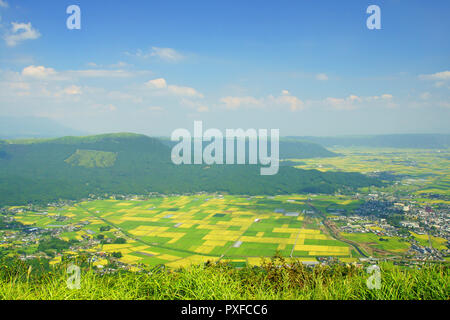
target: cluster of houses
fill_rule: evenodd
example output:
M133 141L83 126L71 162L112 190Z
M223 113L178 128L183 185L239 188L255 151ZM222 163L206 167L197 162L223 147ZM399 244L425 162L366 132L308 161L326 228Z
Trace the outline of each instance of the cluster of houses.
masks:
M395 236L399 236L398 230L394 227L387 223L386 219L372 216L363 217L355 215L350 216L335 216L328 218L338 223L340 232L351 233L372 233L378 236L388 236L390 237Z

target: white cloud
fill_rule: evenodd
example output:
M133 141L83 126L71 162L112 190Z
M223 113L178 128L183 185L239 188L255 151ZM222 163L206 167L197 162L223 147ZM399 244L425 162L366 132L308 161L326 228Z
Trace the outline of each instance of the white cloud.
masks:
M34 29L31 24L31 22L27 23L20 23L12 22L12 27L10 31L6 35L4 38L6 42L7 46L11 47L15 46L21 42L27 40L31 40L39 38L41 35L38 30Z
M261 108L280 107L289 107L290 111L295 111L302 110L305 105L303 101L296 97L290 94L288 90L282 90L281 95L277 96L270 95L267 97L259 99L251 96L238 97L228 96L220 99L227 109L231 109L235 110L241 107L257 107Z
M362 100L361 98L355 95L350 95L347 99L352 102L361 102Z
M115 70L95 69L88 69L84 70L75 70L67 71L64 73L71 77L96 78L126 78L133 77L137 74L135 73L130 71L122 70Z
M362 97L352 94L345 98L328 97L322 101L325 105L337 110L354 110L364 106L378 106L378 105L387 107L392 108L398 106L392 102L393 98L394 98L392 94L386 94L388 93L378 96L374 96Z
M150 51L149 52L145 52L140 49L137 50L136 53L132 53L126 52L126 54L132 56L145 59L151 58L155 57L167 62L178 62L184 59L185 57L174 49L170 48L169 48L152 47Z
M160 89L167 88L167 84L165 79L161 78L156 78L158 79L154 79L147 82L144 84L150 88Z
M295 111L302 110L304 107L304 103L300 99L296 97L291 95L287 95L283 94L282 96L276 97L270 97L270 102L276 105L281 105L281 106L285 105L289 107L291 111Z
M167 88L170 93L179 96L183 96L194 97L203 98L204 96L193 88L174 85L169 85Z
M365 101L372 102L370 101L385 100L389 100L393 99L393 95L389 94L383 94L380 96L371 96L363 98L361 98Z
M450 71L446 71L438 72L433 74L429 74L419 75L419 79L435 81L433 85L437 88L445 88L450 89L450 85L446 85L449 83L450 79Z
M253 97L249 96L242 97L238 97L226 96L228 97L221 98L220 101L225 104L226 108L231 109L236 109L242 106L259 106L261 105L261 101Z
M450 80L450 71L444 71L442 72L438 72L433 74L421 75L420 74L419 78L427 80Z
M164 78L158 78L149 81L145 83L145 86L161 93L178 96L190 97L203 98L204 95L200 93L195 89L190 87L174 85L168 85Z
M42 79L43 78L47 78L50 76L56 75L58 73L52 68L47 68L43 66L38 66L30 65L32 66L25 67L22 71L22 75L26 77L38 78Z
M0 7L7 8L9 7L9 5L6 1L2 0L0 0Z
M94 62L90 62L86 63L87 66L91 68L98 68L117 69L122 69L126 67L131 66L127 63L122 61L117 61L119 62L112 64L104 66L106 65L104 65L98 64Z
M172 62L177 62L183 59L185 57L179 53L178 52L171 48L166 48L152 47L152 51L151 56L155 56L165 61Z
M361 98L355 95L349 95L349 96L345 98L341 98L329 97L325 99L325 103L329 106L330 106L334 109L339 110L353 110L357 108L357 104L361 102L362 100Z
M328 80L328 76L324 73L320 73L315 76L316 80L322 81L326 81Z
M333 108L339 110L351 110L356 109L356 107L353 103L353 101L348 99L349 98L339 98L329 97L325 99L326 104L327 104Z
M81 87L74 85L73 85L64 89L64 93L68 95L79 95L83 92L81 92Z
M118 70L95 69L77 70L59 71L59 72L52 68L43 66L37 66L31 65L22 69L22 76L29 78L33 78L42 79L64 81L73 80L79 78L127 78L134 77L140 74L144 74L149 73L144 71L140 72L131 72L131 71L116 69Z

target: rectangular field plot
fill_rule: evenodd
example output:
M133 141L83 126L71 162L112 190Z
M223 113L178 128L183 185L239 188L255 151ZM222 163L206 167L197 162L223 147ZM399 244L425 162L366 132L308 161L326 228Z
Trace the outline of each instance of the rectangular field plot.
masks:
M104 243L88 249L92 252L121 253L120 262L132 265L144 264L153 266L163 264L174 268L200 262L230 259L238 263L255 262L262 257L270 257L278 252L284 256L302 257L313 261L315 256L351 256L347 244L333 239L323 232L319 223L312 217L305 219L305 212L309 207L305 204L306 196L297 195L247 198L234 196L194 195L196 196L161 197L148 200L121 201L117 200L99 200L79 203L72 207L65 208L59 213L66 217L63 221L67 224L79 225L81 230L62 234L66 239L99 238L113 240L121 236L127 243ZM27 215L21 218L25 223L45 225L56 223L52 217Z

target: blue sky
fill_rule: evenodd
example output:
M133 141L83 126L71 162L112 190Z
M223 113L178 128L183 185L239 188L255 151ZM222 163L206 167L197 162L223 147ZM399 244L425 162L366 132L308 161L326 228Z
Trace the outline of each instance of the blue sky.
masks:
M449 133L450 123L450 51L448 14L450 7L449 1L242 1L72 1L0 0L0 116L32 116L52 118L67 126L91 133L129 131L157 135L168 135L175 129L181 127L192 129L194 120L204 120L204 127L229 128L279 128L281 135L328 135L396 133ZM66 26L66 8L73 3L81 7L81 30L68 30ZM366 26L366 8L373 3L381 8L381 30L369 30Z

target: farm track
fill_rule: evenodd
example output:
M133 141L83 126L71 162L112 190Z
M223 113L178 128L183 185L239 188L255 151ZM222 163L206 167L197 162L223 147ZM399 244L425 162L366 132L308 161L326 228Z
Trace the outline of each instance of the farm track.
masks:
M233 244L232 244L227 248L225 250L219 258L218 261L219 261L225 257L227 252L233 247ZM246 229L239 235L238 239L233 242L235 243L241 239L241 238L244 234L250 227L254 222L253 223L249 225L250 226L246 228L248 229Z
M308 206L312 208L315 212L319 214L322 219L323 223L323 224L327 229L335 240L341 241L353 247L356 251L364 257L367 258L369 257L361 250L357 244L352 241L343 238L338 235L333 228L329 225L327 220L323 213L319 210L309 203L308 202Z
M125 237L148 246L191 255L199 255L216 259L219 261L226 258L253 258L256 256L226 255L230 248L231 250L232 245L224 250L222 254L201 253L194 251L158 244L146 241L137 236L131 234L119 226L91 210L80 204L77 204L77 206L91 216L102 221L106 224L120 231ZM341 237L334 226L326 217L323 212L310 203L306 203L314 212L317 218L322 219L323 225L329 233L332 238L345 243L353 248L363 257L368 258L368 254L356 243L350 240ZM300 230L297 236L293 247L288 257L294 258L293 253L297 242L302 231ZM242 233L234 242L239 241L239 240L245 232L245 229ZM385 259L397 259L401 257L385 257ZM431 241L430 237L428 238L431 247Z
M304 230L304 226L302 226L302 227L298 234L297 235L295 242L290 253L290 257L293 258L293 253L295 249L296 245L298 241L298 239L302 231L303 228Z
M115 224L100 216L94 213L82 205L78 204L78 206L94 217L101 220L105 223L109 225L123 233L127 237L150 247L156 247L168 250L176 251L180 252L187 253L194 255L201 255L216 258L220 261L222 259L226 256L227 258L259 258L262 256L227 256L225 254L232 246L228 247L222 255L216 255L204 253L200 253L193 251L186 250L182 249L169 247L161 245L157 245L148 242L132 235ZM238 241L245 231L239 236Z
M155 247L178 252L187 253L193 255L200 255L215 258L219 261L225 258L261 258L261 256L248 256L250 255L242 256L240 255L226 256L226 252L232 247L232 245L226 249L221 255L216 255L204 253L200 253L193 251L165 246L161 245L155 245L154 243L150 243L137 237L132 235L117 225L95 213L80 204L75 205L83 209L87 213L92 216L100 220L123 233L127 238L134 240L150 247ZM247 229L234 241L235 242L240 239ZM297 258L291 254L293 254L293 249L290 255L291 258ZM298 238L301 232L301 230L297 236L297 240ZM263 258L268 258L267 256ZM295 248L295 244L293 248Z
M153 247L161 248L163 249L175 251L192 254L193 255L200 255L218 258L218 256L216 255L200 253L183 249L169 247L161 245L156 245L152 243L150 243L132 235L115 224L100 216L99 216L88 209L79 204L77 205L80 207L88 213L96 218L101 220L107 224L113 227L121 232L126 236L131 239L141 243L148 246Z

